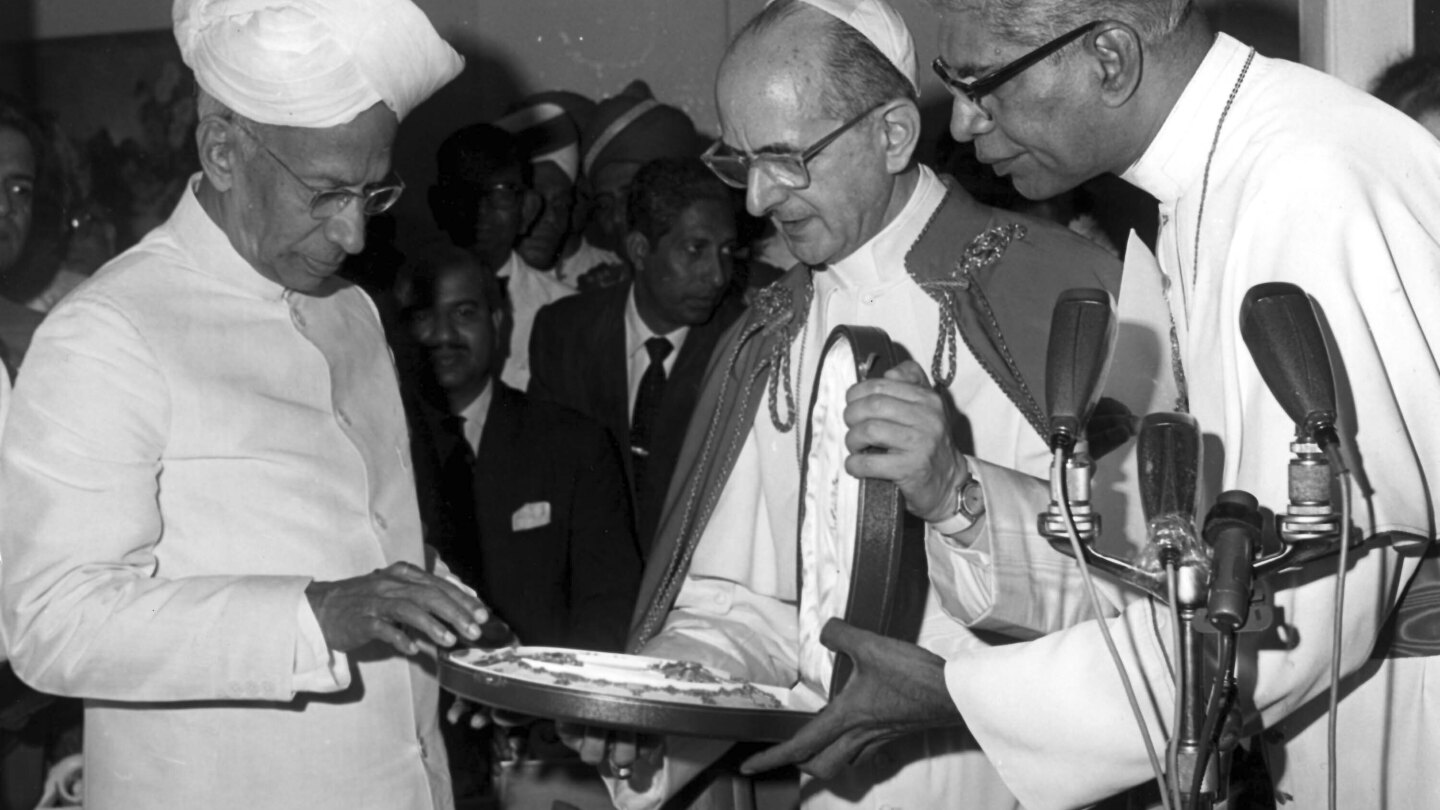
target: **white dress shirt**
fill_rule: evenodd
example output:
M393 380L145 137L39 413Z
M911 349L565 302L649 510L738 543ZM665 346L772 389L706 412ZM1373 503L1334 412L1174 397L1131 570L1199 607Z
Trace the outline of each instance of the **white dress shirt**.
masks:
M502 381L521 392L527 390L530 374L528 350L535 317L541 307L575 293L576 289L560 281L556 273L538 270L525 263L517 253L512 252L509 260L497 273L497 277L506 280L506 289L512 308L511 316L512 326L509 353L501 374Z
M684 326L662 335L651 330L645 323L637 309L633 284L625 308L625 330L627 367L628 413L633 415L641 379L652 363L645 343L653 337L663 337L670 341L672 347L662 364L668 379L690 328Z

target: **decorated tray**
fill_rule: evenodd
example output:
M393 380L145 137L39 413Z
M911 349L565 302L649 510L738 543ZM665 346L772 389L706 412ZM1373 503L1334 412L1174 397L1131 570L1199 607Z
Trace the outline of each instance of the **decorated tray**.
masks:
M735 740L776 741L790 738L813 714L786 708L787 690L743 681L701 664L650 657L542 647L514 647L498 650L465 649L449 653L441 663L441 684L447 689L481 704L534 716L660 734L673 734Z

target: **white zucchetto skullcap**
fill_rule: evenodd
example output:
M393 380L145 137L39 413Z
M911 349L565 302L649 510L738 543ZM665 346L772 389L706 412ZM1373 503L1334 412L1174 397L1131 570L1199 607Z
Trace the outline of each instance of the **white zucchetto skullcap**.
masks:
M826 12L846 23L857 30L879 50L901 73L918 93L917 60L913 39L904 20L898 12L883 0L799 0L807 4Z
M193 70L200 87L235 112L259 123L323 129L347 123L381 101L400 119L461 72L464 60L440 38L426 16L409 0L176 0L173 7L175 35L184 62Z

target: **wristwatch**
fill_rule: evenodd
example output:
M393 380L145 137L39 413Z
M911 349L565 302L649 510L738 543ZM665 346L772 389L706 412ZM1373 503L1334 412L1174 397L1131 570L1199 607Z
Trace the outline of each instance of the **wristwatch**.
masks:
M978 479L973 475L967 475L963 482L958 485L955 492L956 510L952 516L931 524L937 532L949 536L955 535L969 528L985 514L985 504L982 487Z

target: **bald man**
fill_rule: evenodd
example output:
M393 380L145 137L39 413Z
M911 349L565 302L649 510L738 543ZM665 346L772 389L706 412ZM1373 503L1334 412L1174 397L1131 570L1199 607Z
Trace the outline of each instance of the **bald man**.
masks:
M256 4L223 0L183 0L175 5L176 39L199 84L197 142L201 166L171 218L55 308L32 345L0 455L0 548L4 561L2 622L17 673L40 690L85 699L85 806L92 808L449 808L453 803L437 719L433 648L476 637L488 613L477 599L427 566L396 376L376 311L363 292L334 276L345 257L363 248L365 219L392 206L404 187L390 171L392 141L401 118L459 71L463 63L408 0L354 0L341 9L320 0Z

